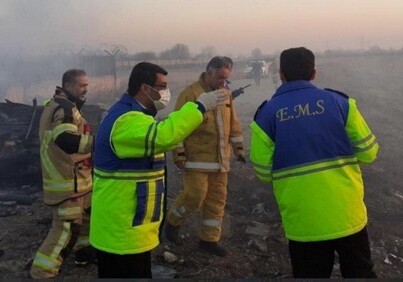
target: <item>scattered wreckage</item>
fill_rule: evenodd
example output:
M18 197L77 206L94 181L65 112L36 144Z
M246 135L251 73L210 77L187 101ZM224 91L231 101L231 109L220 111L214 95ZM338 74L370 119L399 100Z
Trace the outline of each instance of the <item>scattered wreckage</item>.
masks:
M8 190L11 186L28 184L41 186L41 176L39 152L39 137L38 132L40 116L43 110L43 106L38 104L34 98L32 105L17 103L7 100L0 103L0 170L2 173L0 175L0 201L16 201L23 204L29 201L21 195L15 194L14 191L9 191L5 194L4 190ZM101 116L104 111L102 107L95 105L85 105L83 108L83 114L95 132L98 128Z

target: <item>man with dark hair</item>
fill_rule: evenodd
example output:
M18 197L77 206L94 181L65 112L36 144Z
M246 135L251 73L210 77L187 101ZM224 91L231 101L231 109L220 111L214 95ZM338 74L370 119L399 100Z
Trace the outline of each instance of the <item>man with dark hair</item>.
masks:
M139 64L136 68L133 68L132 72L129 79L128 89L128 93L131 97L138 93L138 91L143 84L154 85L156 78L156 74L160 74L166 77L168 73L162 68L160 66L144 62ZM164 84L166 86L165 81Z
M226 91L220 90L204 93L194 102L187 102L183 108L168 115L167 119L156 122L154 116L167 105L170 99L166 71L158 65L142 62L134 67L130 76L128 90L108 111L99 128L96 141L95 152L94 184L90 242L98 251L98 274L100 278L151 278L151 250L159 245L159 229L164 213L164 202L166 174L165 167L165 152L170 150L190 134L203 120L203 114L207 113L230 97Z
M302 47L300 48L295 48L284 50L280 55L280 69L284 76L284 80L287 81L304 80L309 81L313 79L315 74L315 58L313 53L308 49Z
M202 223L199 247L203 250L215 255L223 257L227 255L226 249L218 243L221 236L221 228L227 196L227 181L230 164L231 146L238 161L245 162L243 146L243 139L241 126L231 98L227 103L205 114L204 122L197 129L174 149L173 158L178 168L184 169L183 180L183 188L169 212L166 225L166 238L175 243L179 243L179 226L196 211L202 207ZM187 87L178 98L175 108L179 109L183 108L187 101L195 101L204 92L219 89L225 89L228 93L232 92L225 85L232 71L233 63L230 58L218 56L211 59L206 68L206 72L202 73L198 81Z
M91 155L93 140L90 129L80 110L84 103L88 85L88 78L85 72L79 69L73 69L65 72L62 79L62 87L57 87L54 96L45 106L41 116L39 129L41 162L43 181L44 202L53 208L53 219L52 226L45 240L34 258L30 274L31 278L51 278L56 277L63 261L71 251L75 248L75 264L84 265L95 259L95 253L89 245L88 239L89 233L89 213L92 185L91 172L92 168L90 159Z
M301 47L288 49L282 52L280 58L280 76L283 83L277 90L271 99L264 102L259 108L251 125L251 137L250 156L256 175L261 181L272 183L276 200L279 207L286 236L289 240L289 249L294 278L329 278L332 272L336 251L339 258L341 274L346 278L376 278L371 259L367 230L367 213L363 198L364 192L363 182L359 164L374 162L379 148L375 137L357 108L355 100L338 91L318 88L311 83L316 74L314 54L309 50Z

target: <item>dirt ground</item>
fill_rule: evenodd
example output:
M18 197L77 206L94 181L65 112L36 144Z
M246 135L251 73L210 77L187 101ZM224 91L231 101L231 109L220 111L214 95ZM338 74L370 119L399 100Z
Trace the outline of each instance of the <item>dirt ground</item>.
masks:
M398 55L323 57L317 58L317 72L316 85L340 90L355 98L361 111L378 139L380 150L378 159L374 164L362 166L366 193L365 198L369 215L368 229L370 238L373 259L379 278L403 278L403 182L399 180L402 173L400 165L403 155L403 122L403 55ZM287 242L284 236L278 211L270 186L257 181L253 173L250 163L243 165L234 162L229 177L228 198L223 229L222 243L229 250L229 256L222 258L211 256L198 250L198 215L193 216L182 229L184 244L180 246L174 246L163 239L160 246L152 253L156 278L173 277L198 279L221 278L292 278L288 253ZM31 260L42 241L45 237L51 222L51 212L41 201L42 192L38 184L24 179L0 182L0 192L27 196L35 200L31 205L12 202L3 202L0 206L0 275L3 279L28 277L29 267ZM262 80L260 86L253 85L246 90L244 94L235 100L245 133L247 148L249 150L249 124L258 105L273 94L275 87L270 78ZM85 268L76 268L70 256L62 267L60 277L68 280L96 278L96 266L92 265ZM181 189L181 171L175 168L168 154L168 176L169 202L173 200ZM233 89L254 82L244 78L238 73L233 80ZM166 251L176 256L174 262L166 262ZM339 266L336 261L332 277L340 277Z

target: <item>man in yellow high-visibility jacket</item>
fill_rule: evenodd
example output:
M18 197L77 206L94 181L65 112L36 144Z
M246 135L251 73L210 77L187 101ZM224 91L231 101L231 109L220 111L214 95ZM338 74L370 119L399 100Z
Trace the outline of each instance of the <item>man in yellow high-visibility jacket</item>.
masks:
M280 56L280 76L283 83L271 98L260 106L251 125L251 135L250 157L257 177L264 182L273 183L274 194L279 207L286 236L289 240L289 248L294 277L299 278L329 278L333 268L335 252L338 253L342 277L355 278L376 277L371 259L367 230L367 215L364 199L364 189L360 163L371 163L377 158L378 146L376 139L357 108L355 100L338 91L318 88L311 83L316 73L313 52L303 47L284 50Z
M195 102L187 102L182 109L169 114L165 120L157 121L154 118L158 111L164 108L170 100L170 93L167 82L167 71L157 65L143 62L134 67L130 76L128 90L108 111L99 128L96 140L95 153L94 186L92 204L90 243L98 250L98 274L100 278L151 278L151 252L159 243L159 229L164 215L165 175L165 152L170 150L192 132L203 120L203 114L229 99L229 92L221 90L205 93Z

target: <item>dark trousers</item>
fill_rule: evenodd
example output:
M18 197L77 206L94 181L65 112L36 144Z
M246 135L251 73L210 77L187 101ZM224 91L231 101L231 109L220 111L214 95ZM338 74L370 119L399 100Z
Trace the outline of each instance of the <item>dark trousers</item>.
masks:
M332 272L335 256L335 251L338 253L341 273L344 278L376 278L371 257L367 229L365 228L359 232L349 236L332 240L312 242L305 242L289 241L289 249L293 271L294 278L329 278Z
M137 254L120 255L108 253L103 251L97 250L98 270L98 277L101 278L152 278L151 267L151 251L146 252Z

